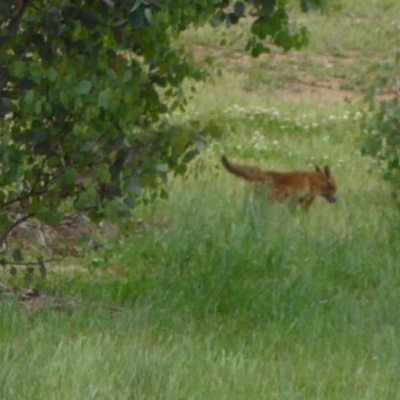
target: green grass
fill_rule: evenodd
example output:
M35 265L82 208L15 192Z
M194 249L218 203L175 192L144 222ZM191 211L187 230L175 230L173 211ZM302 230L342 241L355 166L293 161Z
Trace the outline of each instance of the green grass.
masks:
M154 218L170 214L170 226L163 229L149 228L130 245L110 253L107 261L84 287L96 300L124 303L125 311L114 313L102 310L81 308L71 313L51 311L22 312L12 305L3 304L0 314L2 398L77 398L162 399L190 398L215 399L275 398L334 399L395 398L398 389L400 320L398 316L400 246L397 239L399 226L367 199L352 205L344 203L333 206L320 202L308 215L292 214L283 206L267 209L246 198L245 189L220 175L212 182L194 179L176 190L171 200L155 211ZM101 282L101 269L110 270L111 266L123 268L126 274L111 286Z
M387 21L400 20L400 9L395 1L386 1L344 2L342 11L329 17L317 14L301 15L293 4L295 16L311 28L313 40L304 52L284 55L275 50L270 58L254 61L238 55L240 47L237 42L227 47L218 63L230 66L223 77L198 87L198 92L186 113L170 115L172 122L198 121L221 127L221 138L211 141L185 178L173 178L169 184L170 198L137 209L137 216L145 221L144 228L121 243L111 242L83 260L80 268L61 273L57 268L50 270L46 290L55 294L74 293L83 299L79 306L72 308L25 309L12 302L0 301L0 399L137 399L141 400L278 399L400 399L400 315L398 308L400 297L400 223L387 186L378 178L382 167L359 154L357 143L366 106L353 99L349 104L342 96L328 96L326 90L340 78L352 96L359 88L354 80L376 58L389 59L398 45ZM228 174L218 163L221 153L235 160L273 169L311 169L313 163L330 165L338 183L339 203L332 205L319 198L307 214L289 211L285 205L270 207L254 199L249 185ZM187 33L188 44L210 47L215 54L221 52L208 28ZM320 70L321 57L334 66ZM122 311L111 311L106 304L119 305ZM365 27L371 27L365 40Z
M305 14L300 12L299 1L291 0L291 17L299 25L306 25L311 34L310 43L308 47L299 52L294 51L287 53L271 45L271 54L262 56L257 59L253 59L242 51L249 37L249 30L252 20L245 19L239 23L237 29L227 29L223 26L215 30L209 27L184 32L182 43L201 60L210 55L214 56L216 66L227 72L233 72L236 82L232 83L232 77L227 78L235 87L241 80L245 80L245 87L253 93L257 93L261 97L278 93L284 89L291 92L304 90L304 84L311 86L337 87L356 91L352 95L357 95L366 88L377 63L394 59L395 53L399 50L398 35L400 31L399 17L400 13L400 5L391 0L384 3L370 0L362 2L346 0L335 2L341 4L341 9L328 15L312 12ZM226 39L228 46L220 45L221 39Z

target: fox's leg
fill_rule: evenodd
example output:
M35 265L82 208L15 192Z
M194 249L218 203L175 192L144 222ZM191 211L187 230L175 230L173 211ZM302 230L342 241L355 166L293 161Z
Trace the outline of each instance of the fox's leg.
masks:
M304 210L304 211L308 211L309 208L314 201L315 200L315 196L314 196L309 195L302 198L300 198L300 203L302 206Z
M288 204L289 209L291 213L297 212L296 211L297 207L299 204L303 204L299 200L298 198L293 197L289 199Z
M253 190L255 200L261 203L267 203L272 204L274 201L270 188L268 184L264 182L256 182L254 185L254 192Z

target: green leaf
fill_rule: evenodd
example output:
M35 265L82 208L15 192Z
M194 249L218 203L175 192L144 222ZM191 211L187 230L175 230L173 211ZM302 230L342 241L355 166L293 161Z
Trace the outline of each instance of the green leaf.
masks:
M36 63L31 63L29 66L29 72L32 79L36 84L40 84L41 81L43 77L43 72L44 74L43 66L38 62L34 62Z
M293 46L292 39L289 33L285 31L281 31L275 36L274 41L274 43L278 46L283 48L286 51L290 50L292 47Z
M111 88L107 88L99 93L98 102L98 106L102 108L106 109L110 108L111 103L113 99L113 93Z
M308 12L310 11L319 9L323 11L327 11L330 3L329 0L302 0L300 1L301 9L303 12ZM336 4L334 8L341 9Z
M24 98L24 102L29 105L33 103L34 97L34 91L31 89L30 89L26 91Z
M139 8L132 12L130 13L128 17L129 22L133 29L137 30L140 29L144 28L146 25L146 21L145 14L143 8Z
M136 179L130 179L129 184L129 188L131 192L136 194L137 195L141 195L142 191L139 181Z
M91 91L92 87L92 83L88 80L84 80L80 81L75 91L78 95L85 95L89 93Z
M33 277L34 269L30 267L26 269L24 277L24 282L26 286L30 286L31 285L33 281Z
M243 2L241 1L237 1L234 5L234 13L239 17L243 17L245 13L245 6Z
M60 223L64 220L65 216L65 214L61 212L45 209L40 209L35 215L37 219L49 225L55 225Z
M70 169L63 173L60 184L61 184L61 189L65 191L69 194L71 194L74 192L76 185L76 180L78 175L75 169Z
M226 18L226 14L221 10L220 10L214 14L210 19L209 21L211 26L215 28L219 26L222 22L224 22Z
M59 100L63 107L67 110L69 109L69 98L67 92L65 90L61 90L59 94Z
M150 8L146 8L144 11L144 15L145 15L147 21L150 23L152 22L153 18L152 12Z
M23 78L25 76L26 70L27 70L26 65L24 62L17 60L11 64L10 73L13 76L19 79Z
M263 43L260 42L256 40L251 44L250 50L251 56L255 58L264 53L269 53L270 51L270 49L264 46Z
M10 112L14 108L14 104L13 103L9 98L0 96L0 118L4 117L6 114Z
M36 101L34 107L35 114L38 116L42 114L42 102L40 101Z
M137 10L144 2L144 0L136 0L134 5L133 6L130 11L133 12Z
M101 164L97 166L96 166L94 170L95 172L95 180L99 182L100 183L107 183L107 184L111 182L110 168L109 167L107 164Z
M53 109L51 103L47 102L44 105L44 113L46 117L51 117L53 114Z
M90 219L92 222L97 224L104 220L104 212L97 209L92 209L94 210L89 211L88 215Z
M313 9L315 9L315 6L308 0L301 0L300 2L301 6L301 10L304 12L308 12Z
M133 209L135 207L136 203L136 201L134 197L129 196L124 199L124 202L128 207Z
M91 186L85 189L87 190L78 194L80 195L78 197L74 203L74 207L76 210L80 210L92 207L100 203L99 197L97 192L93 186Z
M38 129L32 129L31 132L31 137L34 141L37 144L41 144L47 141L48 139L48 135L45 129L41 128L36 128Z
M156 166L156 169L161 172L168 172L169 170L167 165L163 164L160 164Z
M52 169L54 169L60 167L60 158L56 156L52 156L48 158L48 166Z
M51 68L47 71L47 75L50 82L52 83L56 82L57 78L58 80L58 75L57 71L52 68Z
M12 257L15 262L22 262L24 259L22 253L20 249L15 249L13 252Z
M237 24L240 18L238 15L232 12L233 13L228 13L227 17L227 23L229 20L228 26L230 22L232 24Z
M254 21L251 27L251 33L261 39L265 39L267 35L271 35L272 31L270 25L264 20L260 18L259 18L255 21Z
M132 80L133 76L132 71L130 70L124 72L122 82L125 83L130 82Z
M171 153L173 157L178 157L185 151L186 147L189 143L191 140L190 134L186 131L178 131L173 135L171 143Z

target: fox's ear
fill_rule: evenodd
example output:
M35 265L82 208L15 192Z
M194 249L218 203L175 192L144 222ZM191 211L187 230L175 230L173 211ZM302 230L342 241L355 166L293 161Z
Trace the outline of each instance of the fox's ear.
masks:
M315 164L315 168L316 172L318 172L322 173L321 169L316 165Z
M332 176L330 168L328 165L325 165L324 169L324 173L327 178L331 178Z

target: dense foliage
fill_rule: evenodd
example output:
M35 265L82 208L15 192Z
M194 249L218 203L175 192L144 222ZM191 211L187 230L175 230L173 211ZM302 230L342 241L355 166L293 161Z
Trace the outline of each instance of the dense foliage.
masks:
M167 195L160 183L167 180L167 172L184 173L186 164L196 155L205 136L214 132L206 126L180 127L169 125L163 115L184 108L188 98L182 87L185 80L202 80L207 76L206 69L176 44L175 38L185 29L211 23L214 27L224 22L228 27L246 15L253 19L247 49L254 56L269 51L266 41L287 50L305 45L309 39L305 27L296 30L290 23L286 8L287 0L251 0L232 3L228 0L95 0L2 0L0 6L0 224L0 245L4 242L10 230L21 222L33 216L51 225L63 220L66 210L85 210L94 221L109 218L121 223L129 222L132 210L138 199L145 199L146 188L153 188L152 195ZM304 10L326 3L317 0L300 2ZM9 213L10 208L17 212L17 219Z
M372 156L377 162L377 164L383 172L383 177L388 181L391 186L394 200L400 205L400 107L398 94L399 84L400 53L398 53L394 62L387 62L382 64L378 64L371 73L376 76L374 82L371 86L367 98L370 105L370 113L365 118L360 146L363 155Z

